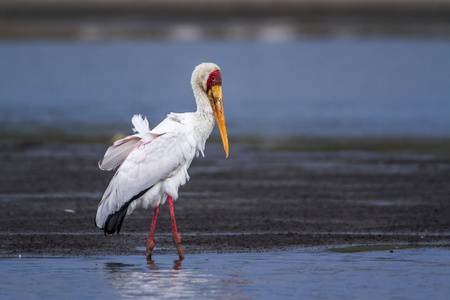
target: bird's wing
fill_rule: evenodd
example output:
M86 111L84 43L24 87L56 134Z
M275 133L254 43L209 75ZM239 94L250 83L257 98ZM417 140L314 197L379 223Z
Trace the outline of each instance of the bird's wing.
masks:
M170 177L173 172L194 158L196 151L196 142L189 128L180 122L167 118L158 127L158 133L150 140L143 139L137 142L132 149L115 174L104 194L97 211L96 222L97 226L103 228L108 216L120 211L122 207L141 196L150 188L157 183Z
M158 136L153 134L152 135L147 119L139 115L134 115L132 119L132 123L134 126L133 130L136 134L132 135L116 141L113 145L108 148L103 158L99 161L98 165L100 169L105 170L111 170L115 168L120 165L124 161L134 148L135 145L142 139L150 141Z
M105 153L104 157L99 161L98 165L100 169L105 170L111 170L120 165L127 157L131 152L135 146L135 145L142 139L136 136L128 136L124 138L116 141L113 145L109 147Z

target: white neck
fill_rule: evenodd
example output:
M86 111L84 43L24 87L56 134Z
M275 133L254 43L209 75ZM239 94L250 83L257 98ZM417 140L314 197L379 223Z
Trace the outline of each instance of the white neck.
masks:
M193 87L194 96L196 100L197 106L197 112L213 115L213 111L208 97L206 93L206 92L203 91L201 87L197 86Z

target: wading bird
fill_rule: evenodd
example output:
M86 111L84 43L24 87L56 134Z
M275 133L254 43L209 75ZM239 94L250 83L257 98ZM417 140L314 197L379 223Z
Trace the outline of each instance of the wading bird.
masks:
M197 111L192 113L171 113L158 125L151 131L147 119L143 119L140 115L135 115L132 119L135 134L119 140L109 147L99 165L101 170L111 170L118 167L98 206L95 222L96 226L104 230L105 234L119 233L125 216L131 213L137 206L154 207L154 211L150 230L147 241L146 259L150 260L154 246L153 240L156 222L160 206L168 199L171 218L173 239L179 255L180 261L184 259L181 244L181 240L177 231L173 206L173 200L178 199L178 188L189 180L187 170L194 158L204 151L206 141L211 133L214 126L214 116L217 121L227 158L229 150L223 109L222 92L222 79L219 66L212 63L202 63L195 68L192 74L191 83L197 106Z

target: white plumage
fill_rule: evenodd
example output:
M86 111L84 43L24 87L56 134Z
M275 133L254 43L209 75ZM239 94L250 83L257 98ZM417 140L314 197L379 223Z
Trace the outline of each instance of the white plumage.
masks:
M203 154L206 141L211 133L214 126L214 115L217 119L224 143L225 150L228 156L228 144L223 114L221 87L221 77L218 66L212 63L203 63L195 68L191 80L192 89L197 103L197 111L192 113L172 113L151 131L147 120L136 114L132 119L135 134L117 141L107 149L104 157L99 163L99 167L104 170L111 170L118 167L99 204L95 220L96 225L107 233L119 232L125 215L131 213L139 204L145 208L158 206L165 203L168 196L176 200L178 196L178 188L189 180L188 169L194 157Z

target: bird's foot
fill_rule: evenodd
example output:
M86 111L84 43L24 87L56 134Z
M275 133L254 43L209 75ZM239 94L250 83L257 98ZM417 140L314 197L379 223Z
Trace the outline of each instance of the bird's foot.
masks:
M154 248L154 244L153 240L149 240L151 241L147 241L146 256L147 260L149 261L153 260L151 259L153 248Z
M179 261L185 260L184 259L184 255L181 247L181 243L177 244L179 243L176 243L176 247L179 255Z
M147 261L152 261L152 257L151 259L152 253L152 249L148 249L147 247L146 257Z

